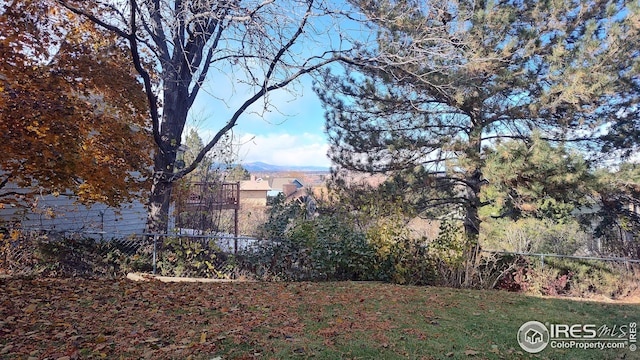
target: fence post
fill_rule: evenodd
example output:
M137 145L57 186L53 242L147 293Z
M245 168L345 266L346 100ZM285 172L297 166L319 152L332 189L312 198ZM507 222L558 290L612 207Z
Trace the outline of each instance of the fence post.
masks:
M545 268L544 267L544 254L541 254L541 269Z
M153 275L156 275L157 263L157 243L158 235L156 234L154 234L153 240L154 238L153 251Z

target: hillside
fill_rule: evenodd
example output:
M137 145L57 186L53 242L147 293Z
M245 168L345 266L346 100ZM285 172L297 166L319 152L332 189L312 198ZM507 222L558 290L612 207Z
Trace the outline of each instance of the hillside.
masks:
M290 172L294 171L301 172L329 172L330 169L327 167L313 166L304 166L282 165L274 165L262 162L253 162L249 163L243 163L242 165L247 171L252 172Z

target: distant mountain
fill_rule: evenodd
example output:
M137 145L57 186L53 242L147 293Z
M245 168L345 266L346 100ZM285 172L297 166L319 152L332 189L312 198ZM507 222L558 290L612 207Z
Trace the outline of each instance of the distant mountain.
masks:
M253 162L241 164L245 169L250 172L284 172L289 171L312 172L327 172L330 170L328 167L314 166L299 166L277 165L268 164L263 162Z

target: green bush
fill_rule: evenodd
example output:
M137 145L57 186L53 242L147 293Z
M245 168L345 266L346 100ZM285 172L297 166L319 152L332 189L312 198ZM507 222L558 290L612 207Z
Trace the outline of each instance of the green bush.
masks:
M299 204L276 202L273 206L269 220L263 227L263 236L273 240L263 242L256 251L249 252L242 254L242 267L254 273L260 278L271 280L365 280L388 281L403 284L434 284L439 281L436 269L436 255L431 255L422 240L411 239L410 234L403 217L397 214L379 218L369 218L369 221L362 221L362 215L333 208L319 216L308 219Z
M152 256L153 258L153 244L148 243L143 246L140 242L134 241L124 241L115 240L96 243L99 248L98 253L100 253L110 268L109 273L115 276L124 275L130 272L144 272L149 273L153 271Z
M213 239L196 239L185 237L166 237L158 247L157 271L160 275L173 276L186 276L212 278L231 278L236 277L237 273L234 258L222 252Z
M35 260L34 273L43 276L54 276L113 277L122 276L130 272L153 272L153 255L154 247L152 239L148 241L124 240L100 241L88 238L80 239L63 238L61 239L40 238L31 240L36 244L33 256ZM223 253L215 244L214 240L196 239L170 237L157 244L157 273L161 275L178 276L189 276L213 278L229 278L238 276L237 268L233 257Z
M395 243L391 248L388 257L384 258L382 262L388 264L385 268L384 279L395 283L411 285L433 285L440 282L440 278L437 270L437 261L429 252L423 241L405 238Z
M465 271L465 265L467 258L465 251L465 239L460 225L450 221L441 221L438 237L433 241L429 243L429 255L435 260L440 283L447 286L461 286L464 281Z
M357 231L347 222L337 216L327 216L293 223L278 241L265 242L255 250L242 254L245 268L255 272L257 276L268 279L292 280L296 281L309 280L376 280L376 261L375 250L368 242L364 234Z

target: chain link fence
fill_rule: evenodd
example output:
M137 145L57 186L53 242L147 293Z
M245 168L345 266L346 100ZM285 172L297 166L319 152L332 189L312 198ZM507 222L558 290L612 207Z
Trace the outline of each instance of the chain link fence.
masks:
M291 244L253 239L224 234L197 234L193 232L184 232L180 234L141 234L128 236L103 232L60 232L31 229L16 228L4 230L0 235L0 276L84 277L105 278L118 278L132 272L155 274L164 276L227 279L247 278L254 279L287 278L287 274L294 278L304 275L304 264L310 253L303 249L288 248ZM513 253L483 251L483 261L478 268L479 284L483 287L555 295L588 296L603 294L612 297L622 297L640 293L640 259L604 258L549 254Z
M596 261L614 263L619 263L629 268L635 264L640 264L640 259L633 259L617 257L605 257L585 256L554 254L535 253L515 252L502 251L482 250L483 253L502 255L512 255L529 257L534 258L539 258L540 266L544 269L545 257L548 259L558 258L563 259L568 259L576 261Z
M545 295L564 295L589 298L596 295L611 298L640 297L640 259L616 257L533 253L482 250L487 275L483 280L488 283L488 288L494 288Z
M0 276L71 276L94 277L119 277L131 272L151 273L166 276L214 278L236 278L243 275L238 269L236 253L251 250L257 243L257 239L221 234L202 235L186 234L141 234L126 236L96 232L57 232L33 229L12 229L4 232L0 244Z

